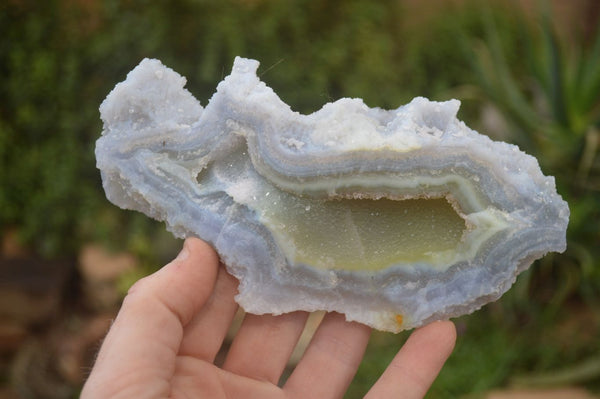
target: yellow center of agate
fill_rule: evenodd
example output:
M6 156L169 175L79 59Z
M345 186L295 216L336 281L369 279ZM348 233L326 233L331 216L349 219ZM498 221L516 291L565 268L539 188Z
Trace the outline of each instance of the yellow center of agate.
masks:
M425 262L432 265L445 264L453 257L467 227L465 221L445 198L393 200L389 199L357 199L319 200L306 198L285 209L270 208L274 211L263 214L266 223L290 261L328 270L377 271L395 265Z

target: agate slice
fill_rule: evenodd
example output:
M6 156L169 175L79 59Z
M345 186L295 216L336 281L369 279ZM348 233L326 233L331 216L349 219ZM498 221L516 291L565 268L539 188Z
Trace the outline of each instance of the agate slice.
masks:
M222 81L205 108L184 88L185 79L156 60L143 60L108 96L100 108L104 131L96 146L97 163L108 199L122 208L137 210L164 222L176 237L198 236L214 246L231 274L241 280L236 300L246 311L257 314L323 310L345 313L346 318L383 330L395 332L474 311L507 291L521 271L549 251L564 251L569 208L556 192L554 178L542 175L536 159L520 151L516 146L494 141L471 130L456 117L460 101L435 102L419 97L393 111L367 107L360 99L340 99L307 116L295 112L255 75L259 62L236 57L231 74Z

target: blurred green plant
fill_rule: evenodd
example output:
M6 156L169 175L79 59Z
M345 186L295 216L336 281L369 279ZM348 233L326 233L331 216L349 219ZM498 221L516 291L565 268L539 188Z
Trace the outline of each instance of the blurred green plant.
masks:
M109 208L103 198L99 176L94 167L93 144L101 129L97 107L110 88L115 75L114 64L110 62L113 50L101 44L107 37L94 35L93 25L86 25L93 16L84 14L84 10L61 1L51 0L39 3L33 1L11 2L0 7L0 70L3 77L0 84L0 225L4 229L15 229L28 247L44 256L73 256L82 241L105 236L117 242L127 235L131 218L123 217L123 213ZM104 63L100 68L98 62Z
M524 14L516 15L515 27L522 42L517 48L511 48L502 37L505 33L498 28L497 15L482 7L481 12L486 30L479 40L461 34L461 44L475 77L475 98L483 103L491 102L501 115L506 125L507 140L516 143L525 151L537 157L545 173L555 176L558 190L569 204L571 215L567 236L568 249L564 254L548 254L520 277L516 285L498 304L508 310L502 314L514 316L504 321L517 327L524 323L551 331L564 324L566 318L576 319L579 309L596 309L599 303L600 295L600 128L600 31L597 27L589 40L559 37L548 7L536 20L526 21ZM589 340L582 346L562 336L564 351L550 347L526 361L528 351L522 350L509 383L530 386L598 382L600 370L597 366L600 353L591 350ZM597 318L592 311L586 317L592 330L598 331ZM523 349L534 343L527 334L522 334ZM528 362L530 366L528 372L514 373Z
M591 45L586 45L584 40L561 42L548 10L535 24L525 22L523 15L517 15L516 27L522 40L519 62L511 62L511 51L502 40L495 18L489 10L482 11L486 29L484 38L478 41L462 36L462 44L476 77L481 94L495 105L509 124L509 140L515 142L525 151L537 157L545 173L555 176L558 189L570 205L571 215L568 233L568 248L565 254L550 256L539 262L536 275L532 276L532 284L545 273L554 281L544 280L555 288L552 304L558 306L576 291L588 300L597 300L600 289L600 222L600 159L599 155L600 145L600 29L596 29Z

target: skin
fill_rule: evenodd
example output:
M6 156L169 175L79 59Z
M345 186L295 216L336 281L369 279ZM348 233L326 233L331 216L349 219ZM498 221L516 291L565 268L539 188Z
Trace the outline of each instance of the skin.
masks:
M342 398L351 382L362 359L370 334L370 328L358 323L345 321L343 315L331 312L325 316L299 363L283 386L278 386L280 377L304 327L308 315L305 311L276 316L247 314L232 344L222 367L216 367L214 361L237 309L234 299L238 283L219 263L218 256L210 246L199 239L189 238L177 258L157 272L140 280L131 287L116 318L103 343L95 364L81 394L82 399L108 398ZM415 330L384 372L365 397L370 398L423 398L454 347L456 336L454 324L446 321L433 323Z

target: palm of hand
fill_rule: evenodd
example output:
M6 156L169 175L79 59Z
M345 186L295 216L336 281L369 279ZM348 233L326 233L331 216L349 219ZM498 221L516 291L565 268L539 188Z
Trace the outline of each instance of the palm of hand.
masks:
M234 298L238 282L219 265L217 256L208 245L197 239L188 239L179 257L155 274L141 280L132 287L103 345L91 374L82 393L81 398L197 398L341 398L360 364L371 330L364 325L346 322L340 314L331 313L326 315L301 360L284 385L278 386L280 377L305 325L307 313L298 312L277 316L248 314L234 339L222 368L215 366L214 361L237 309ZM454 346L455 334L453 323L438 322L415 331L384 373L368 393L366 397L383 398L390 397L419 398L424 395Z

